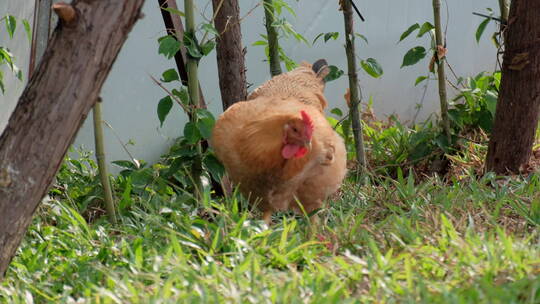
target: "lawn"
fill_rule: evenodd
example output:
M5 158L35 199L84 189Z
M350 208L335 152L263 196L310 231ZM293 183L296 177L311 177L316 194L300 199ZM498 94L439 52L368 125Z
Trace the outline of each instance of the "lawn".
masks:
M259 219L261 214L249 209L239 194L227 199L211 197L209 190L201 201L195 203L188 193L179 194L169 186L150 181L141 186L132 178L117 177L113 183L120 200L120 224L114 228L108 223L101 209L92 203L92 186L96 180L94 163L68 159L60 171L55 186L41 205L25 238L0 288L0 301L8 303L233 303L540 303L540 174L502 179L489 174L481 178L466 176L444 180L436 176L419 180L398 170L396 179L372 175L365 178L361 184L348 180L339 192L320 213L321 225L312 228L306 218L285 213L277 214L269 228Z

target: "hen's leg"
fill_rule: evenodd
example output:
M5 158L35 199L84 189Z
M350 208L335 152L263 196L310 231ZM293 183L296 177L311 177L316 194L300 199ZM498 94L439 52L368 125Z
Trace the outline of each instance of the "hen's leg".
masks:
M271 223L272 210L271 212L271 210L267 210L263 212L263 214L262 218L264 222L268 225L272 224Z
M221 185L222 185L223 191L226 197L230 197L233 192L233 187L232 183L229 178L228 175L225 174L222 178Z
M311 226L319 226L321 221L319 216L317 215L319 214L315 214L310 217L310 222Z

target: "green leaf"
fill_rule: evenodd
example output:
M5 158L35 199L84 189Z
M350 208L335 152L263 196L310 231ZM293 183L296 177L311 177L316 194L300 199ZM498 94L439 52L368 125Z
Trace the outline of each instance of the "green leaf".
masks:
M153 172L151 168L145 168L133 172L130 176L132 183L132 185L136 188L143 188L148 185L152 183L153 179Z
M202 45L201 46L201 51L204 56L208 55L215 47L216 46L216 42L213 40L209 40L211 41L208 41Z
M198 43L193 38L186 34L185 36L184 34L184 45L186 48L188 55L194 58L201 58L203 55L200 50Z
M32 32L31 27L29 23L26 19L23 19L22 23L23 23L24 28L27 35L28 40L31 44L32 40Z
M325 43L329 40L331 39L336 40L339 36L339 32L329 32L324 35L324 39Z
M215 36L219 36L219 32L217 30L213 25L209 23L206 23L202 25L202 29L207 32L214 34Z
M130 161L126 160L119 160L115 161L112 161L112 164L119 166L121 168L129 169L133 170L138 169L137 166L137 165Z
M360 65L361 63L362 68L371 76L375 78L378 78L383 75L383 70L379 63L373 58L369 58L366 60L361 60Z
M405 55L401 67L414 65L426 56L426 50L424 47L420 46L416 46L408 51Z
M357 33L353 34L366 42L366 44L369 44L367 37L361 34Z
M185 127L184 128L184 137L190 144L194 144L198 142L200 140L201 136L197 127L195 123L190 121L191 122L186 123Z
M190 158L198 154L197 150L192 146L186 145L181 145L179 149L173 150L175 151L168 155L171 157L180 158Z
M164 8L162 7L161 9L166 11L172 14L173 14L183 17L186 15L181 11L177 9L171 8Z
M254 46L267 46L268 44L268 42L263 40L260 40L255 42L251 45Z
M210 139L212 134L212 132L215 122L214 120L208 118L204 118L197 121L197 128L198 128L201 135L204 139Z
M3 95L5 92L5 86L3 80L3 73L1 69L0 72L0 90L2 93Z
M6 49L0 46L0 59L4 58L2 59L6 62L7 62L11 70L13 70L13 55ZM0 61L1 63L1 59Z
M337 108L333 108L330 112L335 115L339 117L342 117L343 115L343 113L341 109Z
M421 27L417 36L419 38L423 36L426 33L435 28L434 27L430 22L425 22Z
M423 81L429 78L426 76L420 76L416 79L415 83L415 87L416 86Z
M6 29L11 39L13 39L14 34L16 29L16 19L14 16L10 15L9 15L5 17L6 27Z
M420 25L418 23L414 23L416 24L411 25L406 31L402 33L398 42L402 41L403 40L407 37L415 30L420 28Z
M16 77L21 81L23 81L23 76L22 72L18 67L14 66L14 72Z
M211 137L213 128L215 123L215 119L211 112L208 111L204 109L197 109L196 113L197 119L197 127L200 133L204 139L208 139Z
M491 132L493 126L494 116L489 112L491 111L484 110L477 114L478 116L478 125L484 130L489 133Z
M205 109L197 109L196 112L197 118L200 119L209 118L213 120L215 120L215 119L212 113L209 111Z
M157 111L158 117L160 121L160 126L162 127L165 120L171 109L173 105L173 102L171 97L170 96L166 96L160 100L158 104Z
M490 21L489 17L488 19L487 17L478 27L475 35L477 43L479 43L479 41L487 26Z
M332 66L329 66L330 71L328 75L324 78L325 82L329 82L337 79L344 75L343 74L345 72L335 66L331 65Z
M204 157L203 162L204 166L215 180L219 181L223 176L225 173L224 167L223 166L216 157L212 154L208 154Z
M317 40L325 34L326 33L319 33L314 39L312 43L313 46ZM260 42L262 41L258 41L255 43ZM265 43L266 45L266 40ZM254 43L253 45L255 45Z
M168 35L159 39L159 48L158 52L159 54L163 54L166 58L170 59L175 56L175 54L179 51L181 47L181 43L174 37L170 35Z
M179 91L175 89L172 90L173 95L177 96L181 101L184 105L189 105L189 94L186 88L184 87L182 87Z
M173 68L166 70L162 75L162 81L165 82L170 82L174 81L179 80L179 76L177 72L174 68Z
M498 95L494 92L490 90L488 90L485 96L486 106L489 112L491 113L492 117L496 117L495 116L496 107L498 99Z
M450 144L448 140L448 137L444 134L440 134L435 140L435 142L439 148L440 148L446 153L450 153Z

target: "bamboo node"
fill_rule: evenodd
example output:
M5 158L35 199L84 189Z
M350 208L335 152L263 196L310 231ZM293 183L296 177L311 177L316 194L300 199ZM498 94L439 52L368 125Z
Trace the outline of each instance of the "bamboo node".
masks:
M436 49L437 49L435 53L432 57L429 64L428 69L430 72L434 72L434 69L435 63L439 64L441 59L445 58L448 50L444 46L440 45L438 45Z
M438 60L444 59L442 58L446 57L446 56L448 49L441 45L438 45L437 48L437 54Z
M64 25L68 26L72 26L76 23L77 19L77 12L73 6L64 2L60 2L59 3L55 3L52 7L54 11L62 21Z

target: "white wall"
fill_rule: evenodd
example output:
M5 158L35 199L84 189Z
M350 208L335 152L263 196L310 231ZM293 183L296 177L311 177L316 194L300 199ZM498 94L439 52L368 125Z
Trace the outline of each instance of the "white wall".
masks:
M157 38L164 35L162 19L156 1L146 1L144 8L145 17L136 24L121 52L102 91L105 120L110 123L122 141L134 140L135 145L127 147L136 158L153 162L165 151L175 137L180 136L186 118L175 105L163 128L159 127L156 109L157 101L166 94L150 80L149 74L158 78L164 70L174 67L174 61L157 54ZM400 44L396 44L402 32L414 22L432 21L431 1L410 0L406 1L385 0L373 1L362 1L356 0L367 22L356 22L355 29L369 38L369 45L357 40L358 55L362 58L375 57L384 68L384 76L379 79L370 78L367 74L361 73L360 80L364 98L373 97L376 114L380 117L396 112L404 122L414 116L416 104L420 102L423 91L422 86L414 87L415 78L427 72L428 58L416 66L400 69L403 56L412 46L429 44L429 38L417 39L412 35ZM452 0L447 2L449 6L450 25L448 29L448 60L458 75L463 76L472 75L484 70L493 70L495 66L495 49L487 37L494 29L489 27L479 46L473 36L481 19L472 15L473 11L485 11L486 7L497 7L496 0ZM290 1L299 16L287 18L295 28L311 42L319 32L343 32L343 17L337 6L338 1L316 0ZM242 24L243 38L247 51L248 82L253 83L252 89L270 78L262 46L250 46L265 32L262 7L250 10L260 2L256 0L241 0L241 14L246 16ZM341 34L339 39L326 44L320 41L313 47L291 40L281 41L287 53L296 61L313 61L320 58L326 58L330 64L345 68L344 39ZM221 112L221 105L214 52L200 63L200 77L204 94L211 110L217 114ZM326 93L330 103L330 108L338 106L344 108L343 94L348 84L348 80L344 77L328 84ZM109 160L128 159L127 155L110 130L105 129ZM438 109L438 100L435 82L431 81L420 116L424 118ZM93 149L93 134L90 114L78 135L74 145ZM205 0L197 9L208 18L212 12L211 4ZM446 24L446 10L443 4L443 19ZM181 5L184 1L176 1Z
M3 65L1 69L4 75L4 83L6 90L4 96L0 91L0 134L4 129L14 108L19 97L23 90L27 80L30 55L30 43L28 40L27 35L21 22L25 18L31 25L33 21L34 5L35 1L26 1L2 0L0 3L0 18L2 18L7 14L17 17L17 27L13 39L10 39L6 30L4 19L0 24L0 46L7 47L15 57L16 65L22 70L24 77L22 82L17 78L13 74L7 65Z

